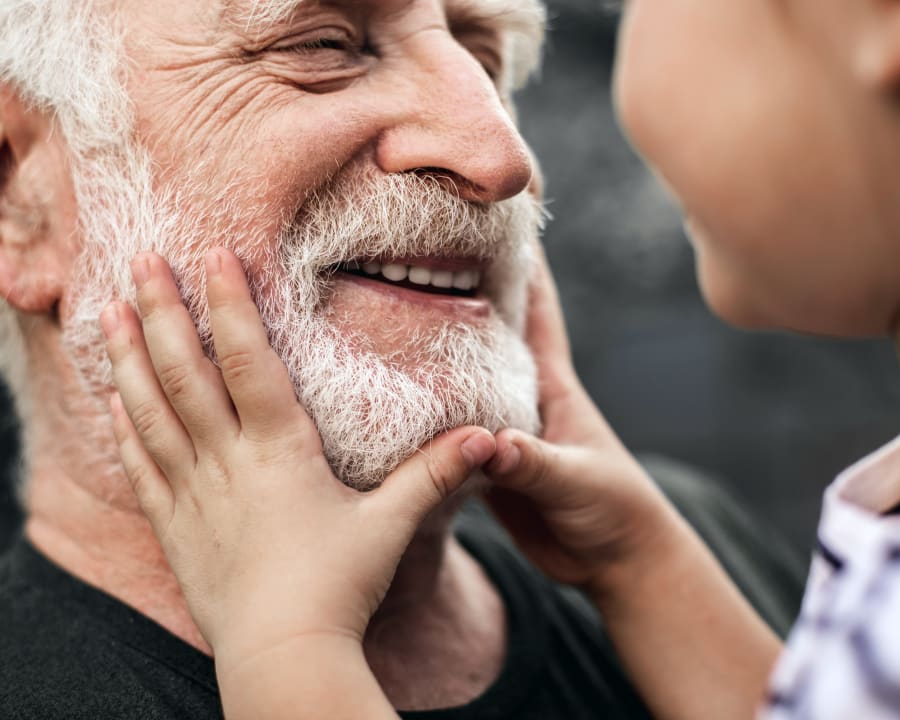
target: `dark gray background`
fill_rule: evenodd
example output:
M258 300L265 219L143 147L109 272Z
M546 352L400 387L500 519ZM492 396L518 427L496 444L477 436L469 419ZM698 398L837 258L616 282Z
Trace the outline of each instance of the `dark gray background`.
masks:
M549 258L557 275L573 341L576 362L586 385L631 449L668 455L709 471L782 531L796 548L807 549L812 541L822 489L841 468L900 432L900 380L892 347L887 342L843 343L760 334L750 335L725 327L707 312L695 286L692 251L683 237L678 217L622 139L610 107L608 82L615 24L597 1L555 0L550 2L552 28L542 79L519 97L523 130L543 162L554 221L545 236ZM16 526L8 494L0 493L0 543ZM8 459L13 436L8 426L0 427L0 445Z

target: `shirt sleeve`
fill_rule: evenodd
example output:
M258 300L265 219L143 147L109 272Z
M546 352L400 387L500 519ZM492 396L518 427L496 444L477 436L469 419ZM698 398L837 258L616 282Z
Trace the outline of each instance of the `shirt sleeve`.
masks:
M759 712L759 720L827 720L900 718L900 517L881 515L873 506L856 503L863 481L867 492L877 487L877 467L867 462L864 476L852 469L837 479L826 495L818 543L800 617L775 668L767 696ZM892 473L882 476L881 493L890 498L889 487L900 485L900 477Z

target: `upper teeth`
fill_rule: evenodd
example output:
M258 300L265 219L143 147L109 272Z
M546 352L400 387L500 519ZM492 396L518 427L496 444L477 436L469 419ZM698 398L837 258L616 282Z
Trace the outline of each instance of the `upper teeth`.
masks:
M481 273L476 270L463 270L454 272L447 270L437 270L420 266L391 263L367 262L362 265L362 271L368 275L381 275L389 281L400 282L407 280L412 284L421 285L431 285L438 288L448 289L453 288L465 291L477 289L481 282ZM354 264L350 264L353 270L359 267Z

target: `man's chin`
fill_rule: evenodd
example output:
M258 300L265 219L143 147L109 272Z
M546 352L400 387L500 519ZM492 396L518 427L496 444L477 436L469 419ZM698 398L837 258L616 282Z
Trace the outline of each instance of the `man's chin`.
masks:
M487 328L477 329L460 322L420 332L420 337L412 341L402 322L393 331L386 322L374 323L370 332L357 331L350 337L340 323L321 317L303 333L310 339L301 345L311 352L294 358L295 382L302 400L319 428L325 453L338 479L361 492L378 487L388 474L430 440L456 427L475 425L495 432L506 426L535 432L539 425L536 407L536 375L533 361L523 341L496 319ZM374 349L381 343L386 353Z

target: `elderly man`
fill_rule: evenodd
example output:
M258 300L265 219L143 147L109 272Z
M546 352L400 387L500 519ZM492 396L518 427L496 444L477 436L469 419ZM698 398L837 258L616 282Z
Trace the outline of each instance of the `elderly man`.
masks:
M26 466L21 491L27 514L25 534L0 564L0 716L20 718L206 718L220 715L212 660L118 463L106 406L110 383L96 316L112 297L132 298L129 261L138 251L155 250L170 260L203 339L210 341L200 262L207 248L226 243L243 260L271 338L322 435L327 456L339 478L352 487L368 490L428 438L460 424L537 429L535 366L521 338L532 240L541 214L527 190L534 174L528 152L510 117L510 92L529 74L539 54L544 13L535 0L116 0L8 0L0 6L0 289L7 301L3 344L7 371L23 418ZM415 717L506 718L644 717L643 707L614 662L596 619L578 598L551 585L510 551L482 519L464 524L456 541L449 532L451 509L416 537L366 641L367 658L393 704Z

